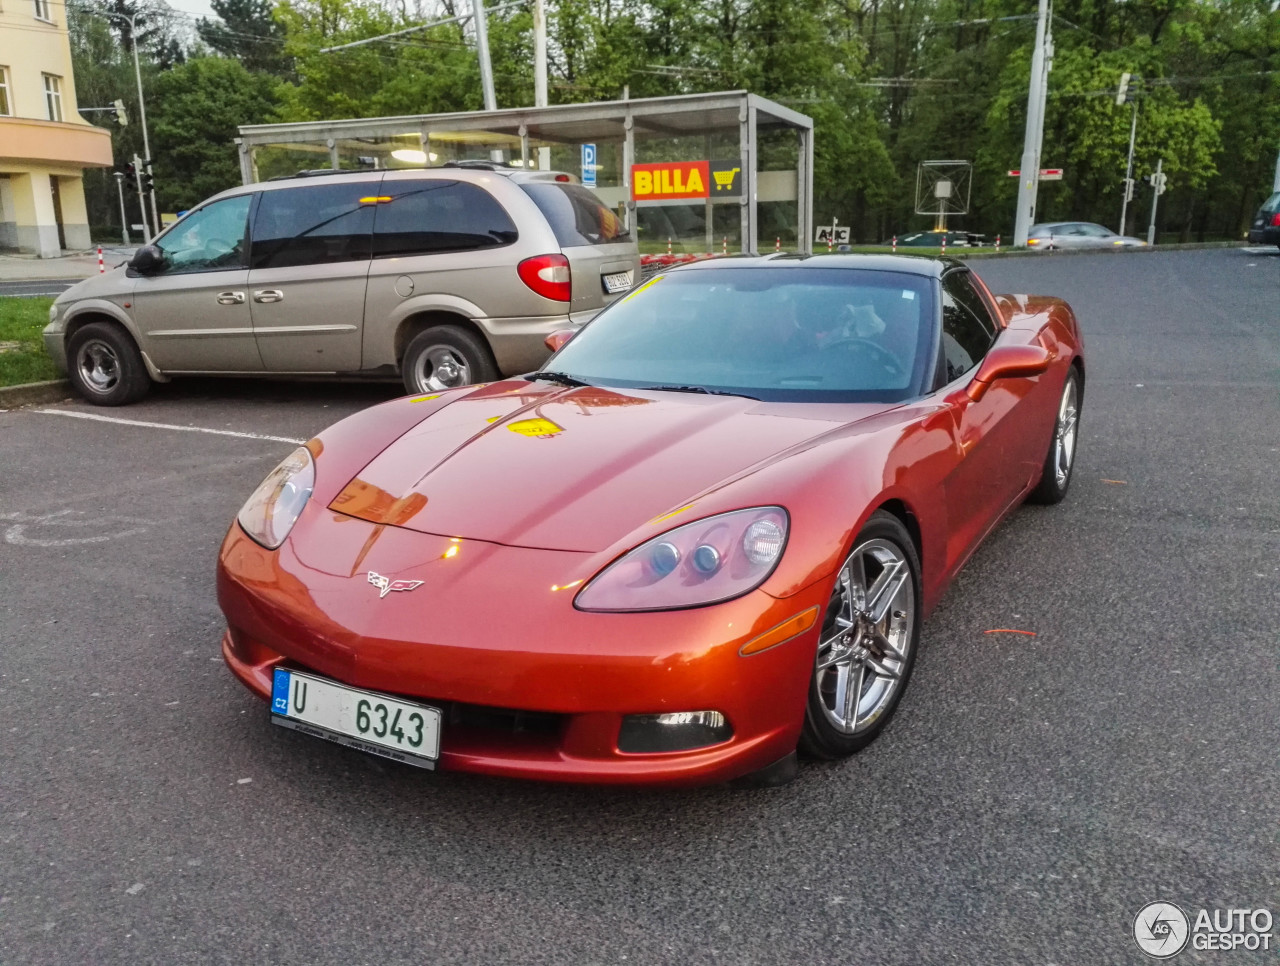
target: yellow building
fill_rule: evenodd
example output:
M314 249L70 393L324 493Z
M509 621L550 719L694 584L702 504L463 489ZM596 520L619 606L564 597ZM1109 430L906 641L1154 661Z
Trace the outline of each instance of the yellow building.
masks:
M0 248L56 258L63 249L86 249L91 243L82 183L82 169L88 166L108 167L113 163L110 132L90 125L78 114L66 17L66 4L60 0L0 0Z

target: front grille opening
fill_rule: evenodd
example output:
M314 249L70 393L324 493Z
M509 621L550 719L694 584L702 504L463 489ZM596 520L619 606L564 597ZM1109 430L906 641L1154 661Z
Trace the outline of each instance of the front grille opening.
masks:
M567 715L555 713L493 707L453 702L445 710L446 726L502 732L512 734L522 734L541 737L559 737Z

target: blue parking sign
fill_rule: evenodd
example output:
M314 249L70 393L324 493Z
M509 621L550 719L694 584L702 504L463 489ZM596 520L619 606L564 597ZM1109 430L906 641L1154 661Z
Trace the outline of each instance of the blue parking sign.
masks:
M596 187L596 144L582 144L581 181L584 186Z

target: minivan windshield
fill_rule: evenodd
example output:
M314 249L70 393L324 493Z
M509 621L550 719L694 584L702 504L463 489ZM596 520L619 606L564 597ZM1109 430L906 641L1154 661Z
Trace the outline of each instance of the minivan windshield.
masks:
M835 268L705 268L660 275L605 310L546 364L546 369L586 383L624 388L650 388L745 395L764 400L829 402L900 401L921 394L936 342L933 285L929 278L901 272Z

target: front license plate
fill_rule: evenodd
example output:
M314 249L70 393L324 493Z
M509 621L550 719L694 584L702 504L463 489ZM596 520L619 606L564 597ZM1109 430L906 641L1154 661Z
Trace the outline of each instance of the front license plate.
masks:
M433 769L439 754L441 713L439 709L344 685L306 673L276 668L274 673L271 715L273 723L418 767Z
M632 272L623 272L604 275L602 278L605 291L610 294L614 294L626 291L631 288L632 282Z

